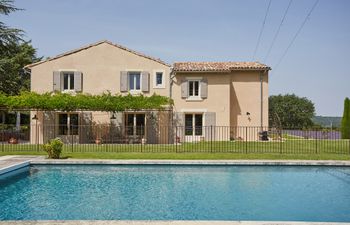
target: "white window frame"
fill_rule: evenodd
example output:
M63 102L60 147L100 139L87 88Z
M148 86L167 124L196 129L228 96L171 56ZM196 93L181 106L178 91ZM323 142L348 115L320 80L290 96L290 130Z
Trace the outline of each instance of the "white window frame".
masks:
M68 71L63 71L65 72L61 72L61 74L62 78L61 78L63 82L62 85L62 91L65 92L70 92L75 91L75 86L74 82L75 77L74 76L74 72ZM68 88L66 89L64 88L65 84L64 79L66 74L67 76L68 74L68 85L67 83ZM72 81L71 77L73 77L73 89L69 88L71 87L71 79Z
M203 112L187 112L186 111L185 116L187 115L191 115L192 119L192 135L188 135L184 134L187 136L197 136L199 137L204 136L204 121L205 123L204 117L205 117ZM195 121L196 123L195 116L197 115L201 115L202 117L202 125L200 129L201 129L201 135L196 135L196 133L195 133L197 129L196 130ZM186 127L185 128L186 130Z
M133 71L128 71L127 74L127 79L128 77L127 81L128 89L131 94L138 94L142 92L142 72L140 71L131 70ZM140 76L140 89L130 89L130 75L132 74L139 74ZM134 81L134 88L136 88L136 78Z
M189 101L197 101L202 100L201 95L201 83L202 77L187 77L186 80L188 82L187 89L188 96L186 100ZM194 95L190 96L190 82L198 82L198 96L196 96ZM193 88L193 93L195 93L195 91Z
M73 89L67 88L69 89L64 89L64 74L73 74L74 79L75 81L74 73L78 71L79 70L73 69L60 69L58 70L60 74L60 82L61 84L60 89L62 93L69 93L74 94L76 93L74 81L73 82L73 87L74 85ZM68 82L68 87L70 87L70 78Z
M158 89L164 89L165 87L165 71L163 70L154 70L153 73L153 88ZM157 75L158 73L162 73L162 84L157 84Z

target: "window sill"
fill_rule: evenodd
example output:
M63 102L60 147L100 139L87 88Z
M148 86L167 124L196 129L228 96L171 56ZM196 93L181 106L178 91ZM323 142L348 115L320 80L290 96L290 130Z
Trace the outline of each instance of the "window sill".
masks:
M140 90L129 90L129 93L132 95L141 95L142 93L142 91Z
M163 86L154 86L153 89L165 89L165 88L164 84Z
M185 101L202 101L204 100L200 97L190 97L185 99L187 100Z
M74 94L76 94L76 91L74 90L62 90L61 93Z

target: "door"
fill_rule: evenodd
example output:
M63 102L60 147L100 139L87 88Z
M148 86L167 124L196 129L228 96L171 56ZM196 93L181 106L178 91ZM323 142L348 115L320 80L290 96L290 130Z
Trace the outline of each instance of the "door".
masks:
M145 114L143 113L129 113L125 114L125 126L126 136L130 137L139 138L143 138L145 134Z
M76 113L59 113L58 116L58 137L60 137L64 143L79 143L79 129L78 124L79 126L79 115Z
M200 141L203 135L203 114L185 114L185 139L187 142Z

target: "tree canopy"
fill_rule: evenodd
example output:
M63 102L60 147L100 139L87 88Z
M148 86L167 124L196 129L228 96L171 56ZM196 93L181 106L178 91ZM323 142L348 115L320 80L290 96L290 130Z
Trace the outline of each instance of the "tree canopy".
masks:
M130 95L118 95L120 94L113 95L110 93L104 93L100 95L93 95L81 93L78 93L74 95L67 93L48 93L40 94L33 92L23 92L15 96L0 94L0 107L9 110L30 110L53 111L57 110L62 111L78 111L82 110L89 111L115 111L136 110L159 109L163 109L167 106L171 105L172 103L171 99L167 97L156 95L155 94L149 97L141 95L134 96Z
M344 103L344 108L343 115L341 123L341 134L343 139L350 139L350 100L349 98L345 98Z
M288 94L284 95L269 96L269 121L270 125L283 128L307 128L313 125L312 117L313 118L315 114L315 110L314 103L308 99L304 97L299 97L294 94Z
M0 47L1 49L8 48L11 43L16 43L20 41L23 41L22 36L23 38L23 31L19 29L9 27L4 23L0 21ZM11 0L0 0L0 15L8 15L13 12L17 11L22 9L20 9L15 7L13 3L15 1Z

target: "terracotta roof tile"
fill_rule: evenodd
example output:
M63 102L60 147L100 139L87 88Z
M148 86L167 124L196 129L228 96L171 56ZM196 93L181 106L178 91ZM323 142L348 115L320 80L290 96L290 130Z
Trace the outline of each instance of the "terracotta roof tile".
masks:
M69 55L79 52L98 45L105 43L109 44L113 46L129 52L134 54L157 62L170 67L171 65L168 64L161 60L144 54L130 49L118 44L115 44L111 42L106 40L103 40L98 42L73 50L69 51L51 58L34 63L27 65L23 68L31 68L40 64L50 61Z
M174 63L174 71L177 72L228 72L234 70L271 70L271 68L264 64L257 62L178 62Z

